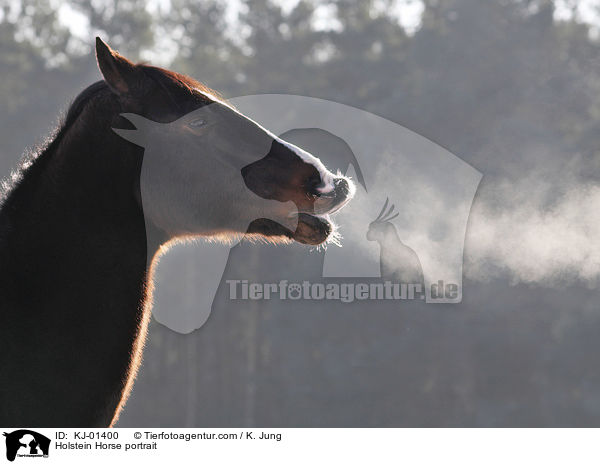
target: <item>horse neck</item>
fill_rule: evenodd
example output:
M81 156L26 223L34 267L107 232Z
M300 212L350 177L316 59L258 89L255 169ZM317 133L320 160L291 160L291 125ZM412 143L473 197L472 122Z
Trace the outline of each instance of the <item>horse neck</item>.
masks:
M29 168L24 171L22 179L9 195L0 213L1 241L16 246L18 250L35 249L36 260L40 261L49 256L76 250L88 256L93 255L101 261L102 256L109 258L111 254L120 253L124 265L131 264L133 255L141 249L146 250L146 236L139 194L139 174L141 167L141 153L132 145L119 139L105 124L93 130L81 131L75 135L77 128L66 129L59 143L53 144L35 160ZM11 253L12 262L30 258L17 253ZM137 256L136 263L142 262L145 269L148 253L144 251L142 260Z
M141 167L141 150L117 137L107 124L78 134L69 129L58 143L54 143L24 171L22 179L5 200L0 213L0 300L8 329L0 331L1 360L7 375L13 378L13 384L24 391L37 381L34 377L53 378L54 400L31 405L15 404L15 417L38 421L40 413L43 421L55 419L59 423L108 425L125 389L124 382L131 377L131 353L136 351L148 320L144 307L148 262L154 251L148 249L143 214L139 200L139 171ZM57 378L52 366L58 365L79 376L75 379ZM17 356L36 367L28 371L11 362ZM39 349L29 345L35 339Z

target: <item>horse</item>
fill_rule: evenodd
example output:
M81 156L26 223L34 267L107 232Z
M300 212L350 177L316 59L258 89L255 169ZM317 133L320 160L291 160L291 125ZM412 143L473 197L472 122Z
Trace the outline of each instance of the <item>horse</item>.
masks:
M244 115L199 82L187 76L147 64L134 64L96 37L96 60L103 79L87 87L74 99L53 138L31 158L24 161L4 195L0 212L0 426L62 427L114 426L130 393L141 361L152 304L152 268L158 257L172 242L189 237L223 240L240 233L274 242L297 242L316 247L330 239L336 230L329 214L344 206L353 195L354 185L348 178L331 173L318 158L279 138ZM142 174L145 149L120 135L135 128L133 115L161 125L183 120L176 128L187 143L193 142L194 154L160 153L161 170L173 185L166 186L171 194L154 193L153 202L143 202ZM274 206L272 210L244 225L237 218L252 207L252 196ZM240 182L223 182L221 168L242 165L236 175ZM204 116L187 120L186 116L204 108L211 108ZM286 227L288 217L295 217L296 228ZM240 184L251 193L240 196ZM183 208L193 215L174 214Z

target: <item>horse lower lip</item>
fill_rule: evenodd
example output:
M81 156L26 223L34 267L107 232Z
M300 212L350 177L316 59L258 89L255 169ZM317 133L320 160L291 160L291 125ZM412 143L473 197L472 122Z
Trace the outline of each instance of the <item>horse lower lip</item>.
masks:
M298 225L296 230L293 235L293 239L301 243L312 245L318 245L326 241L332 231L333 227L329 219L328 215L317 215L305 213L298 213Z

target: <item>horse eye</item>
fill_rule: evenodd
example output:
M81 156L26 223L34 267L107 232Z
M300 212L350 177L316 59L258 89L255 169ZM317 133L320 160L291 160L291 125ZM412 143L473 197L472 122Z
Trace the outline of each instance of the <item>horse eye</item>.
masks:
M202 119L195 119L188 123L188 125L193 128L198 128L203 126L206 125L206 121Z

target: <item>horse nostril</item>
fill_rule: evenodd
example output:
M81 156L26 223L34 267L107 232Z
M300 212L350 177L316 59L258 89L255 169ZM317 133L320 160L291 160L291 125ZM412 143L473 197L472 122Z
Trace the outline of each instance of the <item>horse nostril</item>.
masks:
M306 187L307 193L314 196L319 197L321 196L321 193L317 190L323 186L323 184L320 176L317 172L317 174L311 175L308 179L306 183Z

